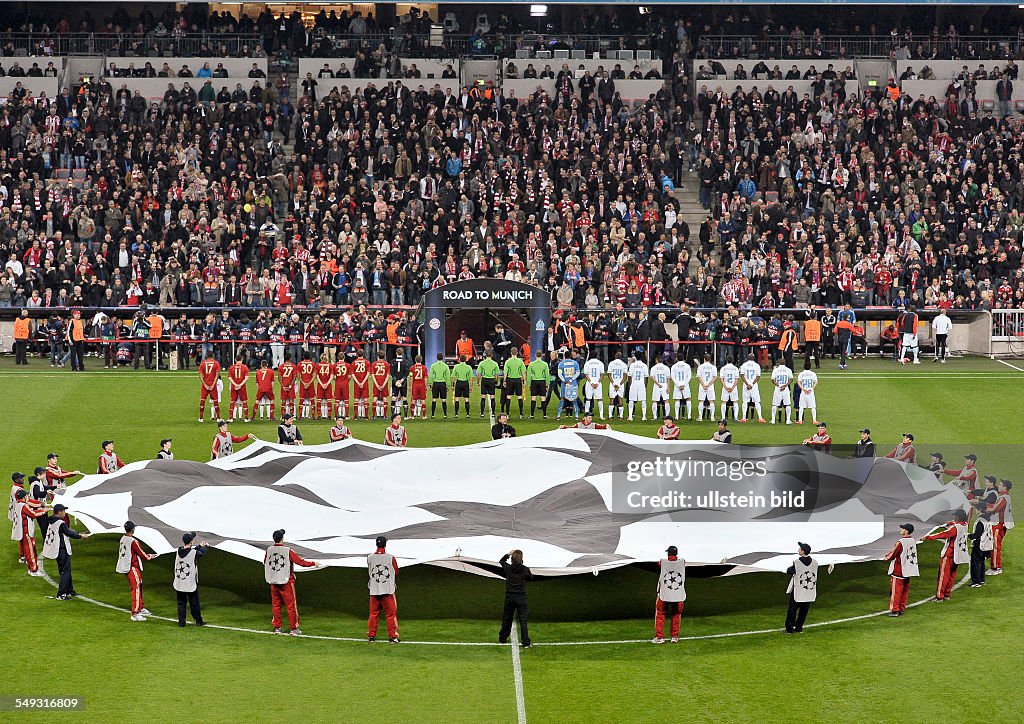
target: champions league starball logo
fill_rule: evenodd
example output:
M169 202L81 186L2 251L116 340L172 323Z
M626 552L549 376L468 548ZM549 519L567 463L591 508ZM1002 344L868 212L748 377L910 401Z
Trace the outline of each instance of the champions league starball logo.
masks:
M917 554L916 549L913 549L907 552L907 562L911 564L917 564Z
M128 551L128 547L126 543L122 543L119 549L119 558L123 558L127 555Z
M186 562L182 561L177 564L175 571L176 578L180 580L184 580L188 578L191 570L191 566Z
M371 571L370 576L374 582L382 584L387 582L391 576L390 570L382 564L376 564Z
M160 461L114 476L87 476L85 485L73 485L64 499L98 531L104 526L93 521L128 517L172 547L183 529L202 529L214 545L226 543L254 562L269 563L265 539L248 539L216 513L219 491L259 491L260 498L297 517L315 509L331 512L320 537L295 546L296 553L347 567L361 567L371 581L393 582L395 572L366 565L367 540L363 524L341 510L378 511L379 501L368 491L388 486L397 477L405 480L389 505L402 513L373 532L393 540L424 540L403 565L447 562L457 548L465 571L484 575L490 570L479 563L493 560L493 538L500 537L537 546L532 565L563 575L648 561L665 538L681 535L692 522L732 524L758 523L724 549L718 541L693 542L690 560L722 561L745 570L785 570L788 543L776 545L774 531L757 532L772 522L791 526L823 523L813 543L820 556L841 556L838 561L881 560L891 549L900 525L910 519L925 526L940 525L967 500L961 491L939 484L929 471L888 460L850 460L783 448L760 448L741 451L700 441L662 442L618 432L562 430L510 441L446 448L395 450L353 441L283 451L258 442L233 459L217 465L188 461ZM654 463L665 456L674 461L747 462L770 461L772 476L749 475L738 481L712 475L695 476L689 467L669 470L668 480L652 476L651 485L626 480L629 461ZM704 497L716 489L718 505L629 507L626 494L638 489L648 496L674 491ZM467 470L485 464L495 472L484 485L448 485L438 482L436 472L455 461L466 461ZM804 506L771 506L771 493L780 491L806 493ZM766 506L728 507L720 502L730 495L766 498ZM255 496L240 495L243 511L258 511ZM853 531L839 530L836 521L851 521ZM130 495L133 502L126 512L121 501Z
M48 529L45 539L45 545L52 545L55 543L57 536L57 531L59 526L53 525Z
M273 553L268 560L268 564L272 571L278 572L284 569L286 564L286 557L280 553Z
M799 586L805 590L810 590L815 587L816 579L816 575L810 571L804 571L799 578Z
M682 587L684 580L683 576L678 572L673 571L666 576L665 581L665 587L670 590L677 590Z

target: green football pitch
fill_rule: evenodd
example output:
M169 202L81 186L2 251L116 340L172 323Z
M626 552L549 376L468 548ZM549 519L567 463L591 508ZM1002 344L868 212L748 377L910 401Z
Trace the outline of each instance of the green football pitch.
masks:
M400 646L359 641L366 634L366 572L335 569L300 575L297 586L304 638L269 636L270 600L260 565L214 549L201 566L201 598L210 627L181 629L164 618L176 615L167 556L145 565L146 605L156 616L143 624L129 621L125 577L114 573L116 536L100 536L74 544L74 587L89 600L58 602L48 581L26 576L13 542L5 546L0 602L7 611L2 642L6 669L0 696L79 696L85 707L69 718L84 721L418 721L427 722L812 721L879 722L936 720L959 708L990 721L1022 721L1024 706L1018 683L1024 667L1019 557L1024 548L1015 530L1005 539L1006 572L980 589L959 588L949 603L922 602L899 620L873 615L887 607L886 563L846 564L823 578L804 635L782 636L787 576L762 573L710 579L691 569L680 644L652 647L655 572L640 568L536 581L530 590L532 649L496 645L503 582L425 565L402 570L399 581ZM844 373L829 359L819 372L818 411L837 443L854 443L860 427L871 427L880 453L889 452L903 432L914 432L920 457L939 449L951 464L973 449L982 472L1021 481L1023 363L973 359L898 368L886 360L855 360ZM9 427L0 444L5 471L30 472L55 450L65 468L94 472L101 439L112 438L125 461L153 458L161 437L172 437L177 458L208 460L214 426L196 423L199 382L195 372L55 371L41 361L17 370L4 360L0 380ZM490 430L475 401L471 418L410 422L412 446L460 445L488 440ZM811 433L810 427L748 424L733 424L734 443L795 444ZM926 601L933 593L938 544L924 544L922 575L912 583L911 601ZM352 423L355 437L381 443L384 421ZM326 442L329 422L299 421L307 443ZM520 435L552 429L556 421L513 417ZM275 439L273 423L237 423L232 430ZM614 421L614 428L653 437L659 423ZM682 438L709 439L714 424L683 422ZM47 713L20 713L17 719L53 718Z

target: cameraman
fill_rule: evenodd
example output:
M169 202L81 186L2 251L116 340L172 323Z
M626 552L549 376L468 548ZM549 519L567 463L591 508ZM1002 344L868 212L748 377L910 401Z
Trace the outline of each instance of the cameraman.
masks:
M139 309L134 315L131 326L131 336L133 340L133 356L132 361L134 369L138 371L140 362L145 357L149 358L152 352L148 351L151 325L144 309ZM146 367L150 367L148 361Z

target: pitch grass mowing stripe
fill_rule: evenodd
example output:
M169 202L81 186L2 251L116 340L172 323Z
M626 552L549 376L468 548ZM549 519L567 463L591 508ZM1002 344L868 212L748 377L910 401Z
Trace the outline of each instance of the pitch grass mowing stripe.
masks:
M680 641L692 641L742 637L778 633L784 632L785 628L774 628L691 636L679 636ZM619 640L547 642L543 646L558 646L565 647L580 646L625 645L649 643L650 639L621 639ZM403 640L402 644L434 646L477 647L500 647L508 645L495 642L426 641ZM804 628L816 628L864 620L886 615L890 612L885 610L876 612L826 621L806 624ZM213 624L206 624L205 628L215 629L262 635L273 635L273 631ZM295 638L332 641L367 643L365 638L330 636L302 634ZM78 594L78 599L106 609L131 614L129 609ZM515 619L510 640L517 659L519 646ZM48 575L41 559L38 565L44 579L55 589L59 584ZM910 604L906 608L914 608L934 601L934 595ZM146 617L177 624L177 619L153 614ZM970 577L969 572L952 588L957 590L967 583ZM519 695L517 690L517 704Z

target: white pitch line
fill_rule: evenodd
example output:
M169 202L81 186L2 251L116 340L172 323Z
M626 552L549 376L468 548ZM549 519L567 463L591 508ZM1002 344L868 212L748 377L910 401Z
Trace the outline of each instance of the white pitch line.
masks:
M818 379L834 382L838 380L906 380L910 381L917 380L1019 380L1021 376L1008 373L999 373L962 374L954 375L931 374L916 375L818 375Z
M527 719L526 717L525 698L522 673L518 636L518 628L516 619L513 618L511 633L511 639L512 659L514 679L518 724L526 724Z
M1001 359L996 359L996 361L1019 372L1024 372L1024 369L1020 368Z
M85 376L96 376L109 377L112 379L120 377L119 373L109 372L46 372L10 371L1 371L0 378L7 377L41 377L52 378L61 377L70 379ZM171 379L183 379L191 376L187 374L156 372L146 372L144 373L124 373L126 376L131 375L132 377L141 376Z
M733 632L679 637L681 641L722 639L784 632L785 628L773 628ZM642 644L649 643L651 639L624 639L620 640L548 642L542 646L588 646ZM509 645L495 642L421 641L402 640L402 645L450 646L463 647L499 647ZM807 624L804 628L823 627L878 617L889 614L888 609L882 611L827 621ZM295 638L332 641L367 643L365 638L303 634ZM272 631L212 624L206 624L205 628L215 629L262 635L274 635ZM131 610L84 596L78 594L76 598L100 607L119 612L130 614ZM55 589L59 584L48 575L40 559L38 568L43 574L43 578ZM177 619L158 615L150 614L147 618L170 622L177 624ZM908 604L907 608L912 608L934 601L934 596ZM517 649L516 623L514 620L511 640L513 648ZM957 590L967 583L969 576L968 572L952 589ZM518 650L513 655L518 659Z

